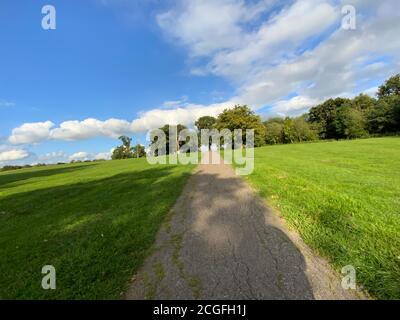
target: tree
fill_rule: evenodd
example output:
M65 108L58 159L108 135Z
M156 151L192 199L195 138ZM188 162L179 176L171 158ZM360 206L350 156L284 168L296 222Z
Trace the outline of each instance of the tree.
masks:
M249 107L245 105L241 106L237 105L232 109L226 109L219 115L215 124L215 128L219 130L228 129L232 131L232 132L236 129L242 129L242 138L243 143L246 143L246 129L254 129L254 146L257 147L265 145L265 128L261 122L261 118L252 111Z
M367 126L370 133L374 133L383 134L391 132L399 131L400 121L400 97L394 96L386 97L380 98L374 107L370 109L366 116L367 118Z
M276 122L272 120L271 120L264 122L265 130L265 140L267 144L271 144L271 145L284 143L283 142L283 120L282 118L282 122Z
M359 138L367 135L366 126L366 122L363 114L361 110L357 108L352 107L352 104L348 104L343 106L338 110L335 122L337 135L341 138L351 139L355 138Z
M313 129L309 123L307 123L304 116L302 116L294 119L294 123L293 123L296 142L310 141L317 140L318 136L317 132Z
M351 100L351 104L352 108L355 108L361 111L365 112L369 110L375 106L377 101L376 99L364 94L361 94L355 97Z
M201 130L207 129L210 130L214 129L214 127L217 121L217 119L213 117L209 116L205 116L200 118L195 122L195 125L197 128L199 132L199 140L201 143ZM210 148L212 144L212 140L210 136L209 140L209 144L208 147Z
M340 137L336 131L336 118L337 110L341 107L346 103L349 103L350 99L339 98L334 99L330 99L315 107L311 108L308 114L307 118L310 123L317 123L319 127L319 136L323 139L339 139Z
M400 131L400 73L386 80L385 84L380 87L378 93L379 103L378 105L384 109L379 111L375 110L380 116L377 120L371 119L374 123L381 121L381 129L383 127L383 132L393 132ZM382 122L385 122L384 126Z
M304 117L291 118L287 117L283 122L282 133L282 139L284 143L294 143L308 141L317 140L317 134L311 128L309 124L305 121Z
M195 123L195 125L199 131L203 129L209 129L209 130L213 129L217 119L211 116L203 116L205 117L200 117Z
M291 118L287 117L284 121L283 126L282 137L283 135L283 142L286 143L292 143L296 142L296 135L294 127L294 120Z
M380 86L378 92L378 98L381 98L393 96L400 96L400 74L397 74L386 81L384 85Z
M165 149L167 156L170 152L170 137L170 127L173 125L165 124L162 128L158 128L162 131L163 131L166 137L166 151ZM185 141L179 141L179 144L177 143L179 135L181 131L186 129L188 128L183 125L179 124L175 127L177 128L176 130L177 136L173 138L176 139L176 142L175 142L178 146L178 150L175 151L177 151L187 142ZM157 153L156 156L162 155ZM152 142L154 143L156 140Z
M122 143L122 145L115 148L112 155L112 160L126 159L135 157L134 156L133 152L133 148L131 146L132 139L126 136L120 136L119 139Z
M138 158L145 157L146 155L145 147L143 145L139 144L134 147L133 148L133 156L134 158Z

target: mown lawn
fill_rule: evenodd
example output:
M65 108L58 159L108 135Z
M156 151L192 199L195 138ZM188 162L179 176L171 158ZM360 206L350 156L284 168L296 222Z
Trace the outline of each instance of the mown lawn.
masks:
M363 285L375 298L400 299L400 138L377 138L362 140L274 146L255 149L255 170L247 179L273 207L279 210L290 226L298 230L306 242L324 256L328 257L339 272L343 266L352 265L357 269L357 283Z
M145 159L129 160L63 165L0 173L0 299L119 299L124 292L132 276L141 264L148 253L163 220L179 195L194 166L148 165ZM42 277L41 270L44 265L53 265L56 269L57 290L42 290L41 285Z

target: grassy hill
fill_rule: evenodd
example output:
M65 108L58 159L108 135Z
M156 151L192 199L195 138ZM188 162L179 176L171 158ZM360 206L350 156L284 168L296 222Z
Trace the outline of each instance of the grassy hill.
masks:
M149 251L159 227L178 196L194 166L148 165L145 159L140 159L43 167L0 173L0 298L39 299L100 299L119 298L126 288L130 278L142 263ZM338 270L347 265L353 265L357 270L357 283L362 285L377 298L400 298L400 138L380 138L376 139L274 146L255 149L255 170L247 179L269 203L282 214L290 226L298 230L308 244L330 260ZM41 287L43 265L54 265L57 272L57 290L45 291Z
M134 272L141 264L154 240L161 223L179 195L193 166L149 165L145 159L128 160L53 166L0 173L0 298L23 299L74 299L85 298L92 299L119 298ZM56 268L57 280L57 289L45 291L41 287L42 276L41 271L44 265L52 265Z
M362 285L377 298L400 298L400 138L379 138L375 139L274 146L255 149L255 170L247 179L273 207L279 210L290 226L298 230L307 243L322 254L330 259L338 270L347 265L353 265L357 271L357 283Z

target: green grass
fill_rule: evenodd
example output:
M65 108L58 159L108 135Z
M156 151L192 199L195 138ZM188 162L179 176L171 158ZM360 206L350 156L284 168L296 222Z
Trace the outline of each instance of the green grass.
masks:
M118 299L125 291L134 272L140 267L154 242L157 231L182 189L194 166L148 165L145 159L129 160L63 165L0 173L0 299ZM41 285L42 276L41 271L44 265L52 265L56 268L57 282L57 290L42 290Z
M375 139L274 146L255 149L255 171L247 179L273 207L279 210L290 226L299 231L306 243L328 258L338 270L347 265L353 265L357 271L357 283L363 285L375 298L400 299L400 138L379 138Z

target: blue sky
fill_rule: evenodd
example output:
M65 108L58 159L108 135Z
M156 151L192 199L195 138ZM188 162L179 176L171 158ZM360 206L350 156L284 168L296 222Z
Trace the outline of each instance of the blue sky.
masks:
M398 39L399 21L397 2L389 0L381 4L370 1L350 1L357 10L357 29L346 31L341 28L341 9L345 3L338 1L202 0L168 1L146 0L84 0L80 1L52 0L43 1L3 0L0 5L0 165L16 163L53 162L109 156L110 149L118 144L116 137L123 132L144 144L146 131L166 123L183 123L191 127L196 117L207 114L213 115L238 103L247 103L262 116L299 114L326 98L339 95L350 96L363 92L371 93L387 77L399 70L399 40L386 41L392 36ZM50 4L56 8L57 30L42 30L42 6Z

